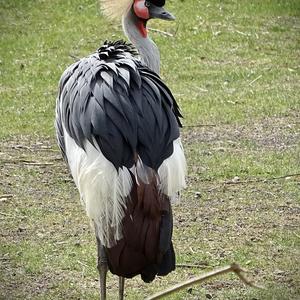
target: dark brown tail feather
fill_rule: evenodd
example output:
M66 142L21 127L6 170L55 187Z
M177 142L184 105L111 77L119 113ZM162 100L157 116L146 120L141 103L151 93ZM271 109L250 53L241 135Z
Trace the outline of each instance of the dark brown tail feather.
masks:
M172 243L172 230L173 226L172 217L172 212L169 198L159 192L155 177L150 184L139 183L139 186L135 183L127 202L127 208L123 222L123 237L114 247L106 249L110 271L114 274L128 278L141 274L142 279L146 282L150 282L154 279L156 275L166 275L170 272L175 269L175 255Z

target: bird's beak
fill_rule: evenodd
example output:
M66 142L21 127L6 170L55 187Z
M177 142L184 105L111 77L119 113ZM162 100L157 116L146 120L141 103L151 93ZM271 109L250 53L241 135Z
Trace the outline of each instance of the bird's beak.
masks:
M164 7L159 7L152 4L151 4L149 8L149 14L150 18L154 18L166 20L175 20L175 16L170 13L171 12L166 11Z

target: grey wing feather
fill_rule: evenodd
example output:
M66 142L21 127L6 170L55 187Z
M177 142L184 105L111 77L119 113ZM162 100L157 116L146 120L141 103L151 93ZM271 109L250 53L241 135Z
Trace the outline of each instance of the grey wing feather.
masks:
M84 149L86 139L99 148L104 155L117 169L124 166L130 168L134 163L138 154L146 165L156 170L166 158L173 154L173 141L179 137L180 113L174 98L170 91L158 76L140 63L127 48L127 44L117 44L114 48L110 47L81 60L68 68L61 77L57 109L56 125L58 142L65 157L65 150L63 126L79 146Z

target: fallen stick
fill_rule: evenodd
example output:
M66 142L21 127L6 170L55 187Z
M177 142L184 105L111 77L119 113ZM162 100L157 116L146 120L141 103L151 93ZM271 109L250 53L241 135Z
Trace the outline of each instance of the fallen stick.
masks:
M4 195L0 195L0 200L4 199L8 199L13 198L13 195L11 194L2 194Z
M80 60L80 57L77 57L77 56L70 53L69 56L72 58L76 61Z
M43 166L54 165L54 163L50 162L42 162L32 161L20 159L21 160L1 160L0 162L4 164L20 164L36 166Z
M195 125L185 125L182 127L183 129L186 128L203 127L215 127L218 125L214 124L197 124Z
M157 29L152 28L148 28L150 31L158 33L169 37L173 37L175 36L171 33L167 32Z
M54 165L53 163L49 162L22 162L26 165L37 166L49 166Z
M198 284L204 281L215 277L220 275L229 273L233 272L246 284L252 287L258 288L262 288L246 278L242 273L246 271L241 268L238 264L234 263L229 266L224 267L207 273L201 275L169 288L161 292L159 292L145 299L147 300L151 300L160 299L164 297L180 290L188 287L197 283Z
M201 263L197 265L195 264L176 264L176 267L183 268L201 268L201 269L209 267L208 266L208 264L206 263L202 263L201 265Z
M250 86L262 77L262 75L259 75L259 76L250 82L249 85Z

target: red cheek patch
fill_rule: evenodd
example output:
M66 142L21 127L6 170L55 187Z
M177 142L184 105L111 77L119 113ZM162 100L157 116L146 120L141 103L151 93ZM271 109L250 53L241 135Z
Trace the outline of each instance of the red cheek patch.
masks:
M145 5L145 0L136 0L134 4L134 11L137 16L142 19L147 20L150 18L149 11L147 7Z

